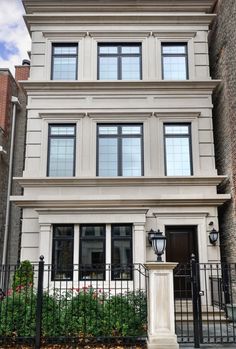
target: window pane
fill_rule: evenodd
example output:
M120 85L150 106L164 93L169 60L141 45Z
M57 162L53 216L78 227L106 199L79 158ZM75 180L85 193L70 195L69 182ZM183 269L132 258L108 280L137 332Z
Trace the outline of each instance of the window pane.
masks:
M115 240L113 243L113 249L112 264L116 264L123 265L131 264L131 240Z
M122 126L122 134L141 134L141 126Z
M53 233L53 248L52 257L53 255L52 263L53 267L52 272L52 280L60 279L73 280L73 236L74 238L73 226L55 226Z
M141 168L141 139L139 138L124 138L122 141L122 160L123 176L141 176L142 171Z
M132 235L132 227L129 225L125 225L123 226L113 226L112 229L112 236L115 237L131 237Z
M54 57L53 62L53 79L56 80L75 80L76 78L76 68L77 58L75 57Z
M118 52L118 47L116 46L109 45L111 46L99 46L99 53L102 54L117 54Z
M81 243L80 250L80 279L103 280L105 275L105 250L104 246L105 238L105 226L81 226L80 245Z
M173 45L163 44L162 47L163 53L166 54L185 54L186 52L186 50L187 46L185 45Z
M140 58L138 57L122 57L122 80L140 80Z
M140 52L140 47L142 46L138 45L136 46L123 46L121 51L123 55L124 54L139 54Z
M99 76L100 80L117 80L118 78L118 58L116 57L100 57L99 62Z
M84 237L104 237L105 235L105 230L103 226L82 226L81 229L81 236Z
M75 135L75 127L73 126L63 126L59 125L61 126L50 126L50 134L53 135L73 135L71 136Z
M99 126L99 134L109 135L110 134L116 134L118 133L118 129L117 126Z
M174 138L166 138L165 142L166 144L166 161L167 175L172 176L184 176L191 175L191 170L190 151L189 138L176 138L172 137Z
M60 46L55 45L53 48L53 53L59 55L66 54L68 55L77 54L77 47L79 47L75 44L76 45Z
M118 174L118 154L117 143L117 139L111 138L100 138L99 141L99 176L117 176Z
M189 134L189 128L188 126L176 125L171 125L169 126L165 125L165 133L169 135L172 134Z
M49 176L56 176L54 177L61 176L66 176L65 177L69 176L73 176L74 168L74 138L52 138L50 141L49 167Z
M164 74L163 78L167 80L186 80L187 78L186 59L186 57L163 57L163 74Z

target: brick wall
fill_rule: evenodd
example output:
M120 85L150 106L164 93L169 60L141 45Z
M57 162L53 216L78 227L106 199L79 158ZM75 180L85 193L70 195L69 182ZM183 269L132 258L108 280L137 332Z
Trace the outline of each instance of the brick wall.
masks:
M11 105L10 106L11 92L11 77L7 70L5 71L3 70L0 75L0 127L5 131L7 131L7 129L9 121L9 117Z
M232 200L219 209L220 229L221 235L222 255L223 259L232 262L236 262L236 174L236 43L236 0L219 0L216 9L217 17L212 27L212 31L210 37L210 49L211 73L213 78L222 80L221 85L214 94L213 99L214 103L213 118L214 125L217 169L219 174L223 174L228 176L228 181L219 189L232 194Z
M11 136L12 106L11 101L11 96L17 96L21 105L21 109L17 108L16 119L14 144L13 167L13 177L21 177L23 172L24 164L24 160L26 125L26 97L24 92L17 83L18 80L28 79L29 73L29 66L16 66L16 82L8 70L0 70L0 82L3 76L2 92L0 99L0 110L4 110L4 123L9 126L4 129L1 125L0 132L0 145L2 145L8 154L0 156L0 236L0 256L2 256L3 240L5 228L5 221L8 177L9 159ZM9 228L8 258L8 263L15 264L19 258L20 248L21 216L21 210L13 204L11 206ZM20 195L22 190L17 183L13 181L12 186L12 195Z

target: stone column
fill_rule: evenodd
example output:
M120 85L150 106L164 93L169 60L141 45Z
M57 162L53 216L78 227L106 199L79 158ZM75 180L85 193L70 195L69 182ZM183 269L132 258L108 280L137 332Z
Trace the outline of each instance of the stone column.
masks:
M174 302L173 277L173 269L176 267L177 263L163 263L152 262L144 264L149 271L148 296L148 336L147 345L148 349L178 349L179 345L177 342L177 337L175 333L175 325Z

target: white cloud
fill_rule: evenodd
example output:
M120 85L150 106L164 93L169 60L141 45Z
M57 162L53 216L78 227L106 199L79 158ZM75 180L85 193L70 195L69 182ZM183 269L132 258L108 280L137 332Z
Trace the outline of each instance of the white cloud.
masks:
M31 47L31 41L25 24L22 15L24 14L24 10L22 5L21 0L0 0L1 4L0 19L0 44L3 43L5 47L9 50L6 58L3 54L3 58L0 51L0 68L9 68L14 75L14 66L21 64L23 59L28 58L27 51L29 51Z

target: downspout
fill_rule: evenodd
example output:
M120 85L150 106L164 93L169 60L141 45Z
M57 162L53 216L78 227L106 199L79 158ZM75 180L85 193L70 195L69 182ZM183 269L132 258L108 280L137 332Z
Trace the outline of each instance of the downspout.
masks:
M3 246L2 265L6 265L7 261L8 240L9 234L9 226L10 214L11 204L10 199L12 184L13 161L14 151L15 132L16 114L17 106L21 107L20 103L18 99L18 98L13 96L11 100L13 107L12 121L11 136L10 150L9 159L9 166L8 179L7 196L6 213L5 224L5 228L3 244Z

